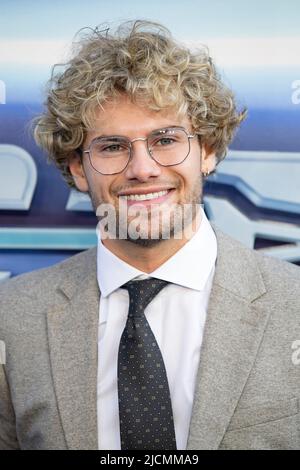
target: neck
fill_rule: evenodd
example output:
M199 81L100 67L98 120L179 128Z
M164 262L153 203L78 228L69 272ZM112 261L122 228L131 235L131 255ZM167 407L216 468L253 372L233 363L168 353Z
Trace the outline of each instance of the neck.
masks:
M188 242L196 232L200 226L202 219L202 213L200 212L195 218L190 226L186 229L181 238L162 239L155 244L151 246L146 247L124 239L112 239L108 238L102 239L103 245L115 255L123 261L141 271L148 273L152 272L163 264Z

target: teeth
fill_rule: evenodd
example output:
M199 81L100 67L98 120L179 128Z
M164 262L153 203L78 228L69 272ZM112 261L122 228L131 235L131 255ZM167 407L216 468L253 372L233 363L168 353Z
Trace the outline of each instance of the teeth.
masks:
M168 189L164 191L156 192L152 193L131 195L124 195L119 197L126 199L127 200L138 200L136 201L143 200L148 200L157 198L162 196L168 193Z

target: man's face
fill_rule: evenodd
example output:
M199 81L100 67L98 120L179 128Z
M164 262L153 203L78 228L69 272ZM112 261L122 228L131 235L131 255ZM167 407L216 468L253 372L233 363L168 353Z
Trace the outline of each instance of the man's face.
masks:
M79 161L75 159L70 163L70 170L74 176L77 188L90 194L95 212L102 203L111 205L115 209L118 229L120 228L120 207L127 208L126 223L128 228L133 219L134 209L142 209L142 214L147 215L140 227L141 237L133 240L127 230L127 237L131 242L146 246L152 246L157 243L163 238L169 238L161 221L166 213L170 219L172 226L167 228L171 237L176 233L175 212L179 212L190 220L195 218L197 208L202 198L201 155L202 161L206 158L205 167L210 169L215 155L207 155L204 148L200 149L199 138L195 137L190 140L190 152L187 158L180 164L173 166L163 167L150 157L147 148L146 142L139 140L132 143L132 156L126 168L121 173L112 175L102 175L94 170L89 162L88 153L83 153L83 169ZM84 151L88 149L91 141L100 136L123 136L131 140L140 137L145 138L154 130L175 126L183 127L188 134L192 134L191 123L187 117L179 119L175 111L153 111L146 107L132 103L124 94L116 100L107 102L103 108L99 107L93 130L89 131L83 146ZM124 194L156 193L164 190L168 191L166 195L154 199L134 201L124 198ZM160 219L158 235L151 239L151 227Z

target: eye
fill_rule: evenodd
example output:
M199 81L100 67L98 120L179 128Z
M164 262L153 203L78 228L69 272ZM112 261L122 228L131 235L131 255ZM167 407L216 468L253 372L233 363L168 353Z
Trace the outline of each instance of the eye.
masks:
M175 139L171 137L163 137L159 139L158 139L156 143L158 143L163 146L166 146L171 144L175 142Z
M102 156L113 155L117 156L118 155L122 155L126 152L128 152L128 146L124 142L112 140L113 141L107 140L101 140L95 142L92 149L92 153Z
M102 149L102 151L112 152L116 152L121 151L124 149L120 144L112 144L110 145L104 146Z
M183 142L186 136L184 132L180 129L175 129L163 129L156 132L151 136L149 140L150 147L154 146L159 150L170 148L178 144Z
M176 136L162 135L163 136L158 136L151 142L151 146L162 147L168 147L172 145L176 144L177 141Z

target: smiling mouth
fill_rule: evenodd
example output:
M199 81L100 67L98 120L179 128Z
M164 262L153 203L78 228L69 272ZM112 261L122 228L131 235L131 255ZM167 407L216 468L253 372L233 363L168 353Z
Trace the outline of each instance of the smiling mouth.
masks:
M129 205L140 203L145 204L156 203L160 203L169 197L169 195L175 191L174 187L159 188L159 187L148 188L148 192L146 188L138 188L135 193L133 187L130 192L130 190L124 191L122 195L121 191L118 196L121 201L125 202Z
M118 196L122 199L129 201L142 201L159 199L160 198L167 195L171 190L161 190L163 191L144 193L146 194L134 194L124 195Z

